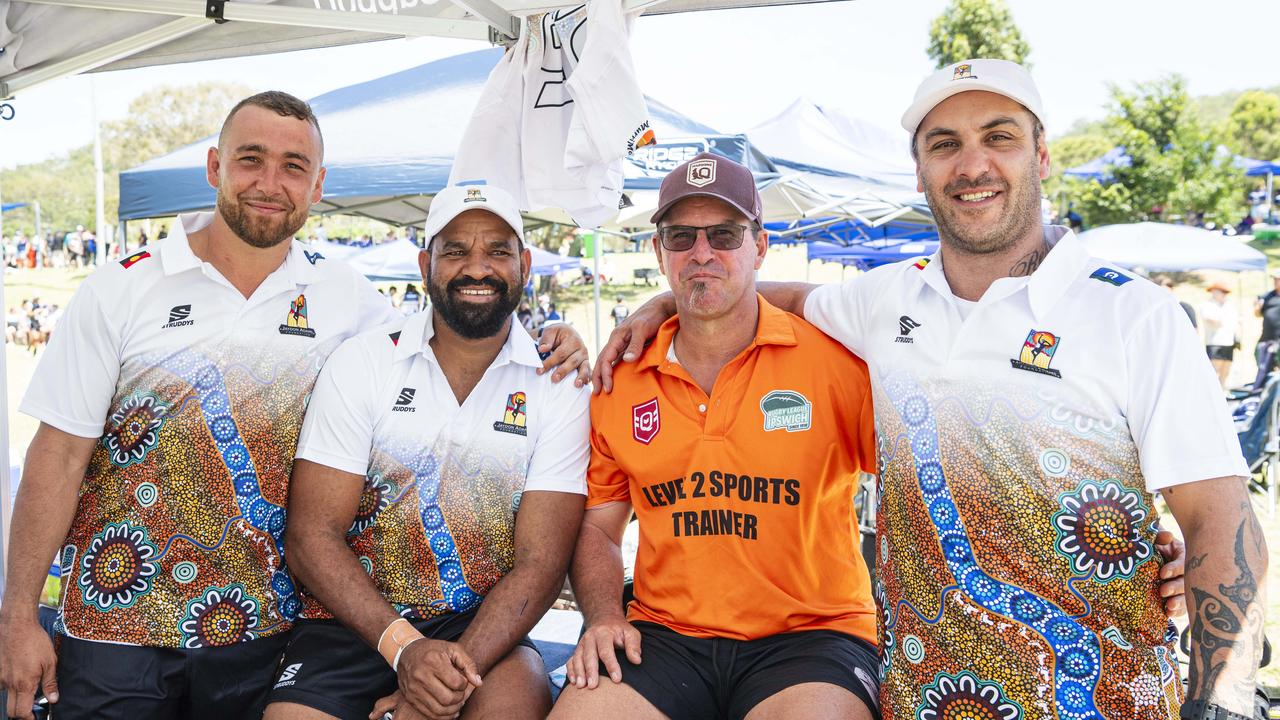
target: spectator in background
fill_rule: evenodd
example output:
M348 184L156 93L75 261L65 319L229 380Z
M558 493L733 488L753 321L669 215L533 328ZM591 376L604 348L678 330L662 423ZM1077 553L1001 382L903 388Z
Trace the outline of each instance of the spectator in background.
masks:
M84 248L83 252L84 266L96 266L97 262L97 251L98 249L96 235L93 231L86 231L83 235L83 240Z
M562 322L563 318L559 312L554 302L549 303L546 321L549 324L555 322Z
M533 323L533 315L529 307L527 300L522 299L517 311L517 319L526 330L532 333L534 328Z
M66 235L65 242L68 259L68 265L74 267L81 266L84 253L84 227L78 224L75 231Z
M422 296L420 292L413 283L407 283L403 296L401 310L404 314L408 315L418 312L422 309Z
M1255 356L1258 366L1258 378L1264 377L1273 367L1277 350L1280 346L1280 268L1272 268L1269 273L1273 283L1273 289L1258 298L1255 304L1255 314L1262 319L1262 330L1255 351Z
M1198 327L1198 322L1196 312L1192 305L1186 302L1179 300L1179 304L1188 316L1193 327ZM1169 277L1161 277L1155 282L1173 294L1175 284Z
M624 303L624 297L620 294L616 299L616 305L612 308L611 313L616 327L620 325L629 316L630 312L629 308Z
M402 303L402 299L398 293L398 289L394 284L388 288L387 294L392 306L397 309L401 308Z
M1217 374L1220 383L1225 388L1237 343L1238 324L1235 312L1225 304L1226 298L1230 291L1224 284L1216 282L1207 288L1211 298L1200 305L1200 317L1207 353Z

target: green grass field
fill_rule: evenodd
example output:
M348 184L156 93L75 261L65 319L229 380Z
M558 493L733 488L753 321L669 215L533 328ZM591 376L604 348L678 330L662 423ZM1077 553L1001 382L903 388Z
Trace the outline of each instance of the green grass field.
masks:
M1175 290L1179 298L1198 305L1204 298L1203 285L1220 280L1237 289L1242 337L1246 339L1243 356L1247 360L1236 363L1232 373L1232 384L1243 384L1253 379L1252 344L1260 330L1260 321L1252 316L1252 299L1270 287L1262 273L1204 273L1179 275L1180 284ZM608 314L620 294L632 309L667 287L662 277L655 286L632 283L633 269L658 266L652 253L647 253L606 254L604 265L611 266L618 281L601 287L601 337L606 339L613 326ZM6 309L20 304L22 300L35 296L43 301L64 305L87 273L83 270L43 269L10 271L5 274L4 301ZM15 410L35 370L38 358L20 346L6 345L10 452L23 454L36 428L36 422ZM761 280L810 280L814 282L833 282L842 279L840 266L815 264L807 268L803 248L779 247L772 249L759 274ZM596 326L591 286L572 285L559 288L554 295L564 317L582 334L589 348L595 348ZM1267 584L1269 603L1267 635L1280 644L1280 559L1274 560ZM1275 559L1280 557L1280 517L1266 508L1265 499L1259 496L1255 504ZM1280 690L1280 647L1274 664L1260 672L1263 683ZM1280 243L1260 248L1280 266Z

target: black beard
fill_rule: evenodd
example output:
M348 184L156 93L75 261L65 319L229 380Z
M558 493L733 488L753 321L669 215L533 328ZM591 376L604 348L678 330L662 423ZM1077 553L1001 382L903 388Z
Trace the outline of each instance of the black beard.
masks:
M477 280L460 278L453 280L444 287L431 280L427 283L429 296L435 311L456 334L468 339L481 339L490 338L498 334L507 320L518 306L521 298L522 287L513 288L499 278L491 277ZM455 300L453 293L464 287L487 286L497 291L500 300L488 307L478 306Z
M229 228L248 245L261 249L272 248L289 239L305 224L309 210L298 213L295 207L288 208L280 224L273 226L266 222L258 223L251 222L238 198L234 201L219 192L217 199L217 209Z

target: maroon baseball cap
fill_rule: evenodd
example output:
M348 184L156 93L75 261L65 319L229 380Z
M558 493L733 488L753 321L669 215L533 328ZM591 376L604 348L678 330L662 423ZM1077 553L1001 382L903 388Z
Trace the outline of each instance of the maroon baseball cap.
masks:
M656 224L667 211L678 202L684 199L697 196L717 198L733 206L750 219L762 224L762 203L751 171L744 166L722 156L707 152L703 152L671 171L664 179L660 186L658 207L649 222Z

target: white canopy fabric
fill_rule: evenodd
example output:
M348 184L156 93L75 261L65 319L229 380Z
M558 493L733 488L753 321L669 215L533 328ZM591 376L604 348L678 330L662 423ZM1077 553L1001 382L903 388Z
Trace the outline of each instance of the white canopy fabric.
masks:
M1136 223L1102 226L1081 233L1080 237L1091 254L1127 268L1139 268L1149 271L1163 272L1214 269L1233 271L1266 271L1267 259L1263 253L1250 247L1238 239L1195 227L1153 222Z
M65 75L96 70L112 70L325 47L395 38L433 36L500 42L516 35L516 19L554 7L580 4L537 0L232 0L0 0L0 99ZM838 1L834 0L626 0L625 8L658 14L712 9ZM206 16L211 8L221 12L224 24Z
M418 263L420 248L410 241L402 239L374 246L341 258L364 276L374 281L421 281L421 273ZM531 245L527 246L532 256L531 275L548 275L579 268L582 264L580 259L560 255Z

